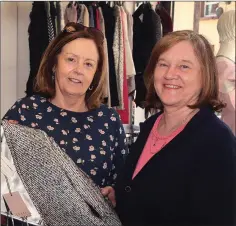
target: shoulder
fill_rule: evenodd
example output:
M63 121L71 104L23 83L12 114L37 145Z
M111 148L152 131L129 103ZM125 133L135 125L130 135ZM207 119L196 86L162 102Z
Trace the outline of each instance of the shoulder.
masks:
M33 95L33 96L21 98L15 101L15 102L12 106L8 111L7 113L10 112L19 111L17 112L22 113L20 112L21 108L23 111L24 109L29 110L34 106L38 106L41 103L46 102L46 99L43 97L37 95Z
M40 96L36 95L33 96L27 97L26 97L18 99L13 105L7 112L3 118L4 119L19 120L19 116L20 117L25 114L29 114L31 112L30 110L40 107L40 102L41 104L44 102L44 98ZM45 100L46 102L46 99Z
M46 98L43 97L38 95L31 95L33 96L21 98L16 101L13 106L14 108L14 106L17 107L17 106L19 107L26 108L27 106L31 106L37 104L38 106L41 102L42 103L46 102Z
M233 143L235 144L236 139L233 133L229 127L221 120L216 116L215 116L211 123L212 126L209 126L209 130L211 130L213 140L214 139L216 139L215 143L219 142L227 144Z
M232 151L235 152L236 146L236 138L228 126L220 119L215 115L212 115L212 117L208 119L208 121L203 125L202 129L198 131L198 138L200 135L202 143L203 144L207 146L206 148L210 150L207 151L214 152L211 154L217 154L216 150L220 150L220 152L224 152L225 154L229 151L232 155Z
M217 137L222 139L229 138L235 138L232 132L228 126L219 118L215 115L212 115L211 119L207 121L209 122L207 124L206 122L205 131L206 129L209 134L209 137L211 137L211 136L215 138Z

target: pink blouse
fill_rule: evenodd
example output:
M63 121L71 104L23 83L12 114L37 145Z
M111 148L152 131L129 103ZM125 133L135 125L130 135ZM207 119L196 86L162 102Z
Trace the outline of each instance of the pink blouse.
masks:
M148 162L153 156L157 153L167 144L175 137L185 128L185 124L180 127L171 134L168 136L160 136L157 130L158 125L163 115L162 113L157 119L151 131L145 146L141 155L136 166L132 179L134 179L134 178Z

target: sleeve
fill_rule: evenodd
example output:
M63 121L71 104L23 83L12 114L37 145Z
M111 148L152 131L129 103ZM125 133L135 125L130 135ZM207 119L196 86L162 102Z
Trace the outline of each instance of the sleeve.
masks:
M116 119L116 128L115 135L116 133L115 142L115 147L113 157L113 162L111 174L111 180L110 184L113 188L115 185L116 179L118 174L119 174L122 169L124 165L125 160L128 153L128 148L126 144L126 137L124 129L122 124L120 118L119 114L116 112L111 115Z
M7 112L2 119L3 120L14 120L19 122L20 120L22 108L21 110L21 100L23 99L18 99L20 100L17 100L14 104Z
M236 146L235 138L230 139L228 138L222 139L216 139L209 150L202 148L205 154L200 156L195 167L192 185L191 199L190 201L192 210L191 211L194 222L198 225L208 224L211 225L235 225L236 221L235 215L236 211L236 156L235 152ZM221 134L222 138L225 135Z

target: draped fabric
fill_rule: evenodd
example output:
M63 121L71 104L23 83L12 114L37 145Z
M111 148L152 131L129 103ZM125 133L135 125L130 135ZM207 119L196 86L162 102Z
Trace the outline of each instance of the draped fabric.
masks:
M21 180L24 187L43 221L43 225L47 226L58 225L56 226L77 225L94 225L107 226L107 225L122 226L115 212L110 203L106 201L101 193L99 188L86 173L80 169L66 153L58 146L54 140L41 130L35 129L20 125L15 125L3 120L3 128L7 143L18 175L18 180Z

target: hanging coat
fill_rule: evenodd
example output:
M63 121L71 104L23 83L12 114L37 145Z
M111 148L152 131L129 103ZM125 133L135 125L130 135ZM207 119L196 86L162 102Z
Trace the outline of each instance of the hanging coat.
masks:
M43 54L48 45L49 41L48 32L47 17L47 13L45 7L45 3L43 2L33 2L32 6L32 10L30 14L30 22L28 30L29 36L29 41L30 73L27 83L26 88L26 92L27 96L30 96L37 93L33 91L33 90L35 78L38 71L40 62Z
M133 34L133 57L135 66L136 74L135 78L136 86L136 100L135 98L136 105L143 108L144 107L143 102L145 101L146 93L146 88L144 84L143 74L148 62L153 48L156 43L160 39L162 35L161 28L161 20L159 16L152 8L151 4L147 3L139 6L139 8L134 12L133 17L134 21Z

